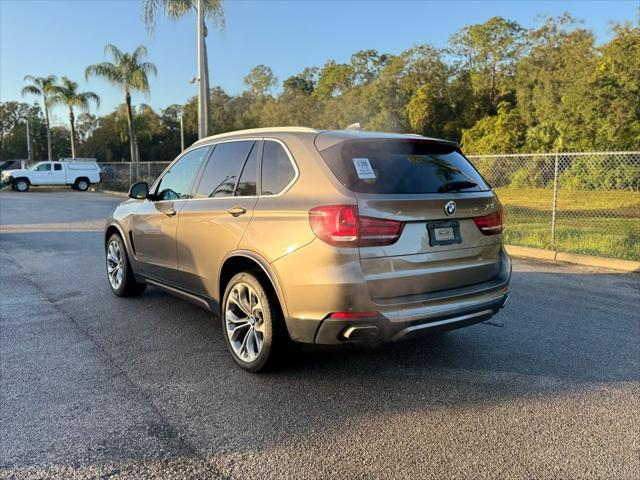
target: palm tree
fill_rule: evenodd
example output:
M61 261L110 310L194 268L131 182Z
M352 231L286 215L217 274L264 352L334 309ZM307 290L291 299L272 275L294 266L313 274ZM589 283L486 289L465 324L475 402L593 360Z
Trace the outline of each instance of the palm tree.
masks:
M131 161L138 161L137 141L131 103L131 92L138 91L148 95L149 91L148 74L158 75L154 63L140 61L148 55L145 46L139 46L131 53L125 53L112 44L106 44L105 49L105 55L109 55L113 58L113 62L105 62L88 66L85 71L85 77L99 76L124 89L128 124L131 155Z
M70 135L72 158L76 158L75 137L76 139L74 107L86 112L89 108L89 104L92 100L98 108L100 104L100 99L98 95L91 91L85 92L78 92L78 84L72 81L66 77L62 77L62 85L53 86L51 90L52 96L50 100L52 105L62 104L67 106L69 111Z
M192 12L196 12L196 6L197 0L142 0L142 17L145 25L149 33L153 33L159 9L163 8L167 17L173 20L178 19ZM224 28L224 19L223 0L201 0L204 11L204 17L210 19L214 24L220 28ZM207 92L205 103L205 111L208 117L211 117L210 100L210 91L208 61L206 42L207 30L205 21L204 30L204 36L205 38L203 55L204 59L204 74L201 80L204 84L204 91ZM206 125L210 126L211 122L207 121Z
M53 75L50 75L46 77L35 77L31 75L24 76L24 81L31 82L31 84L26 86L22 89L22 96L29 94L43 97L43 99L47 136L48 160L52 161L52 148L50 122L49 110L50 104L51 89L57 83L57 77Z

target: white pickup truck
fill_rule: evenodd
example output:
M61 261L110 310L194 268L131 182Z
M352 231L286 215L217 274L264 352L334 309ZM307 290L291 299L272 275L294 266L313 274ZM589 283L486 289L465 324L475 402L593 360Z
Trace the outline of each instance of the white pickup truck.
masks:
M81 191L87 191L91 184L99 183L101 180L101 171L95 160L81 160L77 159L70 161L47 161L39 162L26 169L6 170L2 172L1 179L5 184L10 184L14 190L21 192L27 192L30 186L69 185L74 189Z

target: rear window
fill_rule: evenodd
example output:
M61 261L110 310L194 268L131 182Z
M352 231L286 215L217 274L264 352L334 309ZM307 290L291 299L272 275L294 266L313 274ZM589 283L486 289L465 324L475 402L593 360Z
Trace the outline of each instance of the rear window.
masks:
M475 169L455 147L418 140L367 139L341 142L320 152L328 165L340 182L353 191L365 193L390 194L409 194L484 191L491 189Z

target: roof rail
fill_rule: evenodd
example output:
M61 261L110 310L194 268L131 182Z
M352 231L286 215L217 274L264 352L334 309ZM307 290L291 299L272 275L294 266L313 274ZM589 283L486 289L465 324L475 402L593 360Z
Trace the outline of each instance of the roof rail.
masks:
M221 139L238 135L253 134L257 135L271 133L286 133L290 132L295 133L319 133L319 131L315 129L307 127L265 127L261 128L258 128L233 131L206 137L199 140L195 143L199 143L205 141Z

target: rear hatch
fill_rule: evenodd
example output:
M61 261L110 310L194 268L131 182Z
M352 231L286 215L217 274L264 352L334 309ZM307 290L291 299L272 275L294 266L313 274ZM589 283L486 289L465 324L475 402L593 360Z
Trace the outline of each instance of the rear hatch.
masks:
M416 138L380 138L352 139L336 143L320 152L337 179L356 194L360 227L365 226L360 241L360 261L372 299L382 304L419 301L421 295L452 289L489 281L499 274L501 263L501 234L502 216L500 204L488 185L463 155L455 144ZM394 232L394 222L402 222ZM371 219L383 219L391 222L380 222Z

